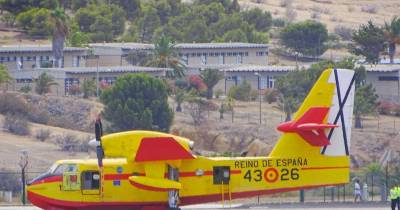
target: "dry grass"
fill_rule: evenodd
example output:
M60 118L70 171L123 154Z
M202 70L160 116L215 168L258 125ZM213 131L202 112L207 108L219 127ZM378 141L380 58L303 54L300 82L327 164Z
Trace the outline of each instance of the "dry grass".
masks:
M342 19L341 25L352 28L356 28L361 24L365 24L370 19L379 24L383 24L385 20L388 21L395 15L397 15L400 8L400 1L396 0L388 0L384 1L376 0L361 0L357 1L337 0L333 1L329 0L298 0L293 2L293 8L297 13L296 21L309 20L313 12L318 12L322 15L318 20L327 25L328 30L333 31L338 22L333 20ZM282 6L282 0L269 0L262 4L255 4L248 0L241 0L241 4L250 7L257 7L268 11L281 17L284 17L285 11L285 7ZM332 18L333 15L337 18Z

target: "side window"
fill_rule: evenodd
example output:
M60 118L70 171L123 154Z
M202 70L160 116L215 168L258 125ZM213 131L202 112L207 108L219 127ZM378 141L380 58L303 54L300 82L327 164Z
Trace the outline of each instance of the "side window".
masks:
M84 190L88 190L99 189L100 185L100 176L98 171L86 171L82 173L82 189Z

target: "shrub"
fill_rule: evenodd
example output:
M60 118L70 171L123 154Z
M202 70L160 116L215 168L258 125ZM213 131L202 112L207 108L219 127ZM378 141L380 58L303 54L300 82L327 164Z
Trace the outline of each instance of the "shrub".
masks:
M278 27L285 27L286 23L285 19L281 18L275 18L277 19L273 19L272 22L273 26Z
M248 101L250 98L251 87L250 83L248 83L245 79L240 85L231 87L228 94L229 96L237 100Z
M72 95L76 96L81 94L81 89L79 85L75 84L73 85L69 88L68 94L69 93L71 95Z
M215 96L218 100L224 93L221 89L217 89L215 92Z
M353 29L343 26L342 26L339 25L334 28L334 33L340 37L344 40L348 41L352 39L353 31Z
M4 122L3 127L10 132L17 135L23 135L21 136L29 135L30 133L29 125L27 120L22 115L18 114L7 114L5 119Z
M2 93L4 94L0 94L0 113L3 114L15 114L26 115L28 112L29 114L29 107L27 103L24 98L14 95L16 94L6 93Z
M311 14L311 18L314 19L320 19L321 15L319 12L314 12Z
M179 88L182 89L186 89L190 86L189 85L188 81L187 81L183 79L177 79L176 81L175 79L174 85Z
M88 145L88 141L82 141L78 139L77 138L75 135L69 134L64 134L60 136L56 136L56 143L59 147L61 151L74 152L88 152L89 147Z
M377 112L380 114L385 115L389 115L391 111L392 107L391 103L382 101L383 102L380 102L377 108Z
M378 12L379 9L377 5L365 5L361 7L361 11L364 12L370 13L374 14Z
M37 131L36 130L35 138L43 142L49 138L51 133L49 129L41 129Z
M264 92L264 101L268 102L270 104L277 101L278 96L278 92L276 90L268 89Z
M281 0L280 5L282 7L286 7L291 6L294 0Z
M16 173L9 171L3 168L1 168L0 171L1 171L0 176L0 191L12 191L15 193L19 191L21 189L19 176L16 176Z
M252 101L256 101L259 97L259 91L257 90L251 90L250 93L250 100Z
M21 87L19 91L25 93L29 93L32 89L29 85L25 85Z

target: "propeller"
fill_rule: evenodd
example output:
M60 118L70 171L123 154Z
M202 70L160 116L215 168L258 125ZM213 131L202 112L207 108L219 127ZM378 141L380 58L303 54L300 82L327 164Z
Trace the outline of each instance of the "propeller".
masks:
M103 134L102 124L101 121L100 117L97 117L96 121L95 122L95 131L96 149L96 153L98 161L98 165L101 169L103 166L104 150L103 150L101 142L101 138Z

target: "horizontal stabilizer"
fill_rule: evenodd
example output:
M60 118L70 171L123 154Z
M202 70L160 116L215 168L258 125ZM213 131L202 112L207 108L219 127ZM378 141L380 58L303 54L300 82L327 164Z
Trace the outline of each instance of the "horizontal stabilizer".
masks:
M298 131L297 133L306 141L311 145L314 146L318 146L320 147L325 146L330 144L328 139L326 136L325 132L322 130L314 130L310 131Z
M161 192L165 191L174 190L178 190L182 188L181 184L178 182L166 179L151 178L142 176L130 176L129 179L130 183L134 186L141 189L151 191L161 191Z

